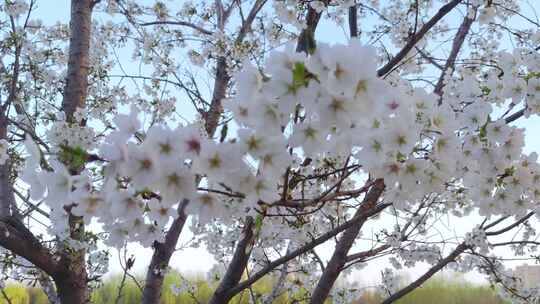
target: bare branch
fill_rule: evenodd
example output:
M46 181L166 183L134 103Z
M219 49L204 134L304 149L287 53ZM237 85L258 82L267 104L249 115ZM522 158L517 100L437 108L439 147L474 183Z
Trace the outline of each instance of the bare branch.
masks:
M425 35L431 28L435 26L438 22L461 2L461 0L454 0L441 7L439 10L428 22L424 24L420 30L410 37L408 41L402 49L386 64L377 71L378 76L383 76L392 70L409 52Z
M381 304L389 304L394 302L403 297L420 286L422 284L447 265L455 260L459 255L465 251L468 247L465 243L461 243L446 257L442 259L436 264L433 266L419 278L397 292L393 294L382 302Z
M444 81L446 74L454 69L455 62L458 55L461 49L467 35L474 21L476 13L476 6L474 10L474 15L471 19L467 14L463 20L454 38L452 48L445 64L442 70L441 74L434 90L434 93L441 96L444 85Z
M153 21L149 22L139 23L140 26L164 25L176 25L188 27L194 29L199 32L206 35L211 35L214 33L213 32L202 27L196 25L192 23L183 21L164 20L162 21Z
M350 36L353 37L358 37L358 15L357 8L358 10L356 3L354 5L349 8L348 16L349 28Z

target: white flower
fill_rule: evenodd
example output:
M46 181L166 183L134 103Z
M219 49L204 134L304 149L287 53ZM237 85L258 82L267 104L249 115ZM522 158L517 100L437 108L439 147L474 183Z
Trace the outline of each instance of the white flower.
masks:
M153 126L148 130L144 145L149 147L149 148L157 151L156 155L159 159L159 164L163 163L178 162L185 156L182 150L182 143L179 139L182 133L178 131L173 131L165 127L157 126Z
M108 236L105 240L104 243L109 246L116 248L120 248L124 246L128 232L123 226L117 223L114 224L104 225L104 230L108 232Z
M323 1L315 0L316 1L312 1L309 3L311 7L312 8L318 13L320 13L324 11L326 7Z
M40 162L41 158L41 154L39 148L31 138L28 134L25 138L25 147L29 155L26 159L26 164L30 167L39 167Z
M385 135L381 138L383 146L385 147L385 150L390 151L400 152L405 155L411 152L416 143L419 138L419 134L418 129L414 124L408 128L403 128L403 125L406 124L407 117L403 120L400 115L396 118L392 119L391 123L385 131Z
M454 132L458 127L455 113L453 109L447 104L443 104L440 106L435 108L431 116L431 130L437 131L445 134Z
M318 122L305 122L294 125L294 130L292 135L289 139L290 144L295 147L301 147L306 155L307 156L313 156L320 152L324 152L327 147L325 146L326 142L325 137L326 133L324 129L322 128Z
M148 202L148 208L150 209L149 216L150 220L156 222L159 227L165 226L171 218L177 214L177 210L169 206L160 202L157 198L151 198Z
M12 1L6 2L7 3L5 7L7 13L11 16L15 18L16 18L27 11L29 9L29 5L27 4L25 0L16 0Z
M336 126L345 129L350 128L354 120L354 115L356 114L355 107L356 102L351 98L344 96L340 94L336 95L325 94L319 98L317 113L318 111L320 123L325 123L329 127Z
M481 102L475 102L469 106L464 109L463 114L460 115L460 118L462 118L464 125L474 131L486 123L488 119L488 115L491 113L492 109L491 105L489 103Z
M224 215L225 209L222 202L215 196L211 194L207 193L198 193L192 201L190 201L186 208L186 213L196 215L198 215L199 223L203 225L210 222L213 219Z
M277 187L277 184L273 178L266 178L262 176L257 176L255 179L252 190L248 193L250 193L246 200L250 205L256 205L260 201L268 203L272 203L280 199L280 194Z
M46 190L46 185L45 181L48 174L40 170L40 165L41 155L39 149L32 139L28 135L25 139L25 146L28 153L29 154L25 161L25 165L22 171L21 178L24 182L28 184L30 189L30 199L37 200L42 198Z
M138 117L139 111L136 106L132 105L129 114L118 114L113 120L118 129L119 132L127 137L129 137L136 133L140 129L141 125Z
M133 196L133 191L119 190L112 193L108 194L109 196L107 200L110 206L111 215L128 221L142 217L144 207L144 203L137 198Z
M189 199L193 197L196 192L195 176L190 170L186 168L184 164L179 162L169 163L167 165L163 166L160 172L160 178L156 183L156 187L163 199L162 203L169 205L177 203L183 199Z
M235 78L238 84L237 93L235 99L242 101L248 101L261 89L262 83L262 76L258 69L252 65L250 61L246 60L243 65L243 69L235 74Z
M264 157L264 155L273 151L277 148L281 148L286 146L285 140L281 134L275 135L261 134L248 129L239 129L238 134L240 141L241 151L248 153L255 158L260 158Z
M49 231L54 235L59 237L61 239L67 239L70 235L69 216L67 212L62 208L53 208L49 214L50 221L51 223L51 227L49 227Z
M29 185L30 195L31 200L38 200L42 198L45 193L46 189L46 185L45 180L46 182L47 173L42 171L38 171L33 167L28 166L28 163L24 168L21 175L21 180L22 180Z
M494 6L487 6L479 10L479 20L480 24L487 24L493 21L494 18L496 13L495 10Z
M89 224L93 217L102 216L102 212L105 212L104 206L104 202L102 198L94 194L85 192L87 193L79 195L74 194L74 199L78 205L71 209L71 212L75 215L83 217L84 224Z
M243 166L239 149L238 145L228 143L216 144L210 142L204 145L199 156L193 160L193 169L195 173L205 174L214 181L226 182L230 174L238 170Z
M510 76L505 76L507 77L503 78L504 84L503 96L507 98L511 98L514 103L519 103L525 95L527 91L527 83L523 79Z
M139 146L132 144L128 145L128 159L123 168L126 175L132 178L133 186L138 190L145 189L155 182L159 176L159 169L157 153L153 147L147 145Z
M486 130L487 135L490 140L495 142L502 143L506 142L508 140L511 133L511 128L506 124L504 120L497 120L499 121L492 122L487 125Z
M74 179L65 166L61 163L55 160L50 161L51 167L55 170L52 172L46 172L41 175L45 177L45 183L47 187L47 195L46 200L47 204L53 208L60 208L65 205L72 203L70 199L70 195L73 189L73 185ZM40 189L35 192L39 192Z
M116 131L108 135L104 143L100 147L100 155L105 159L109 161L126 161L128 158L128 154L126 140L127 139L124 133Z
M290 154L284 149L276 146L274 150L267 153L260 159L259 167L259 171L263 174L270 178L271 177L279 178L284 171L292 162L292 158Z
M178 133L178 139L181 144L181 150L187 158L192 158L198 156L201 151L201 148L203 144L203 139L201 135L201 131L199 129L196 125L190 125L188 126L179 128Z

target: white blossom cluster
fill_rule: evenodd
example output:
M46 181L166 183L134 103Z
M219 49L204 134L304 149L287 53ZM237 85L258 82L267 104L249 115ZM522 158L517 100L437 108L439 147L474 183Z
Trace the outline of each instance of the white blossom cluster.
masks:
M362 171L376 178L383 178L386 186L385 200L392 202L397 210L406 210L430 193L465 192L466 198L485 214L518 214L535 207L534 198L538 190L538 165L535 154L523 156L523 130L506 125L502 120L489 121L490 105L481 101L469 105L453 102L458 97L449 95L448 102L437 107L436 96L417 89L413 90L399 82L391 84L376 77L377 58L373 50L353 41L348 45L319 45L315 53L308 57L290 49L273 52L267 61L264 75L248 64L236 77L238 83L237 94L225 103L225 107L232 112L239 127L235 141L218 142L205 138L196 126L181 126L174 129L156 124L143 133L138 110L133 107L129 115L121 114L114 119L116 130L107 135L100 147L99 158L105 161L103 182L95 182L93 174L85 171L73 177L65 165L54 159L50 160L53 171L38 171L38 175L31 175L41 157L29 143L30 156L24 176L30 185L35 199L47 194L45 199L59 219L66 219L64 207L73 205L72 212L88 223L94 218L102 222L110 233L109 243L120 247L126 240L137 241L147 245L161 238L168 222L178 215L178 207L187 203L186 212L197 215L200 223L205 224L216 218L226 220L254 214L261 204L271 205L281 199L282 177L287 168L298 168L305 158L319 159L352 155L351 160L362 166ZM316 198L325 186L321 185L311 189L309 195ZM90 142L73 147L88 149ZM465 99L468 93L463 87L460 93Z
M483 254L485 254L489 251L487 239L485 231L482 229L477 227L475 228L474 228L472 232L466 234L465 239L465 241L466 245L470 246L473 248L478 248L479 252Z
M382 289L382 293L386 295L390 295L398 291L400 287L400 281L399 276L394 273L392 269L388 268L386 268L381 272L381 276L382 278L380 288Z
M23 14L27 12L29 7L27 1L23 0L9 0L11 1L6 1L4 9L8 15L12 16L12 17L16 18Z

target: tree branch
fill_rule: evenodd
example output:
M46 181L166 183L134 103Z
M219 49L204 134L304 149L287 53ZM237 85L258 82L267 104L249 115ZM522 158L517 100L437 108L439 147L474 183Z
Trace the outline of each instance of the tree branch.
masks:
M358 37L358 15L356 2L353 6L349 7L348 18L350 36L351 38L356 37Z
M234 296L254 283L281 265L297 257L310 251L319 245L324 243L343 231L355 225L359 222L364 221L374 215L379 213L391 204L379 204L374 206L370 209L366 208L362 208L362 213L355 216L348 221L337 227L312 240L312 241L302 246L288 254L269 263L256 273L251 275L251 277L240 283L228 292Z
M24 258L48 274L52 276L56 274L58 270L58 264L49 249L45 247L36 239L34 235L29 232L23 224L10 217L6 218L0 218L0 245L9 250L15 254Z
M243 237L238 243L237 245L232 259L223 278L214 293L209 303L212 304L224 304L229 302L229 301L234 295L229 292L231 288L238 284L249 260L253 246L254 241L256 236L253 230L254 228L254 222L252 218L248 217L244 228Z
M162 21L154 21L142 23L139 23L140 26L164 25L178 25L188 27L194 29L199 32L206 35L211 35L214 33L213 32L202 27L201 27L189 22L181 21L164 20Z
M158 303L161 295L161 292L165 271L174 252L180 235L187 218L184 210L187 205L188 201L183 201L178 209L178 217L173 222L166 235L164 243L160 243L156 242L154 245L154 252L146 274L146 283L144 287L142 300L141 303L146 304Z
M454 38L452 48L444 66L442 70L441 74L433 92L437 95L441 96L444 85L444 80L447 72L454 69L456 59L461 49L467 35L475 19L476 13L476 9L475 7L473 18L469 18L467 14L461 24Z
M381 304L389 304L394 302L403 297L414 290L451 262L453 262L459 255L465 251L468 247L465 243L461 243L446 257L441 260L420 277L416 280L384 300Z
M404 47L386 64L377 71L378 76L383 76L392 70L408 53L425 35L429 30L433 27L447 14L462 1L460 0L452 0L452 1L443 6L439 10L428 22L424 24L420 30L410 37L408 41Z
M336 245L332 256L321 276L316 287L313 291L311 297L310 304L322 304L328 296L343 267L347 261L347 256L350 249L354 243L363 225L368 220L365 217L363 220L359 221L350 227L345 231ZM361 206L356 212L355 217L362 215L365 211L373 208L384 191L385 186L382 179L377 179L370 190L366 195Z

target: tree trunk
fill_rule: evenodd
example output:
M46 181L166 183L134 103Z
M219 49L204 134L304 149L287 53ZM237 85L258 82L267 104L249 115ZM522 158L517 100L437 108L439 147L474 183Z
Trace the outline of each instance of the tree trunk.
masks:
M337 243L333 254L320 279L311 296L310 304L323 304L338 277L341 272L343 267L347 261L347 255L367 218L346 229ZM384 184L383 180L378 179L364 198L363 203L357 211L355 216L362 214L367 210L373 208L384 190Z
M240 280L248 263L254 240L256 236L253 230L254 228L254 222L252 218L248 216L244 230L242 239L240 239L236 247L232 260L229 264L226 272L219 285L216 289L209 303L212 304L225 304L229 302L235 294L230 292L232 288L236 286Z
M62 108L68 121L73 121L73 115L77 109L85 107L88 85L88 74L90 62L90 57L89 53L91 36L91 31L92 25L91 18L94 0L71 0L70 40L68 66L65 89L64 87Z
M58 275L55 279L57 290L58 298L61 304L77 304L88 303L87 275L86 270L83 263L82 267L77 267L81 272L72 271L68 271L67 273ZM84 259L82 262L84 263Z
M66 82L63 94L62 108L66 116L67 121L74 122L74 113L79 108L85 108L88 88L88 76L90 61L90 46L92 23L92 9L97 2L93 0L71 0L69 55ZM59 270L52 276L56 284L58 297L62 304L87 303L89 299L87 286L86 249L74 250L68 247L63 247L60 253ZM68 206L66 210L69 214L70 235L72 239L82 241L85 234L85 228L81 218L72 215ZM83 168L70 168L71 174L78 174ZM81 125L85 124L84 120Z
M226 95L227 89L230 82L230 77L227 71L227 65L226 58L221 57L217 59L216 72L216 76L214 84L213 95L210 107L207 112L204 113L205 124L205 128L209 138L212 138L219 124L219 122L223 109L222 102Z
M184 209L187 203L183 202L179 211L179 217L175 219L168 232L164 243L155 243L155 249L149 266L147 271L143 293L142 304L158 304L160 300L164 277L167 268L171 257L174 252L181 232L187 218Z

